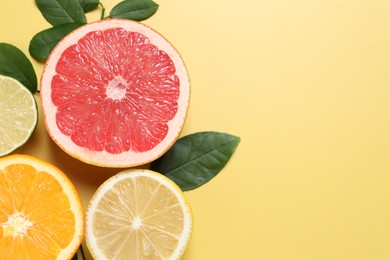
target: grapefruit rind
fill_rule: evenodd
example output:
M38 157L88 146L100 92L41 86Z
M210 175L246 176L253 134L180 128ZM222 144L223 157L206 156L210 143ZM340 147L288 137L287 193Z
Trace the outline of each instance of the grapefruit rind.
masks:
M110 19L90 23L80 27L75 30L62 39L53 50L48 58L42 74L40 93L46 129L55 143L68 154L86 163L98 166L116 168L130 167L147 164L151 162L163 155L175 142L178 138L181 132L187 115L190 99L190 81L186 67L178 51L160 34L151 28L141 23L123 19ZM94 151L78 146L71 140L69 136L63 134L57 126L56 121L57 108L53 103L51 99L51 82L53 75L56 75L56 66L62 53L69 47L75 43L89 32L110 29L113 28L123 28L129 31L139 32L149 38L151 44L153 44L163 51L168 54L174 64L176 70L176 74L179 78L180 82L180 95L177 101L178 105L178 109L176 114L172 120L167 123L169 130L165 138L151 150L144 152L138 152L130 151L117 154L108 153L107 151Z
M67 176L59 169L55 166L47 162L29 155L13 154L0 158L0 169L3 169L11 165L20 164L24 164L29 165L35 168L39 172L44 172L48 173L56 179L63 189L63 191L67 196L69 198L70 208L74 214L75 218L75 230L73 240L69 243L67 247L63 249L57 257L57 259L70 259L77 251L84 237L85 227L85 219L84 210L78 193L73 184Z
M24 106L27 102L31 102L32 106L31 105L32 113L32 122L29 127L23 139L18 141L14 143L13 147L7 150L0 151L0 157L2 157L10 154L25 145L31 137L35 130L37 126L38 122L38 109L36 101L32 93L24 86L20 82L13 78L8 76L0 75L0 82L4 81L4 80L8 81L15 86L19 86L20 90L25 93L25 97L30 100L24 100ZM0 136L6 135L6 132L2 134L1 131L5 124L9 124L11 122L2 122L0 126ZM2 113L7 113L7 108L3 108ZM0 144L4 141L0 140ZM6 146L3 145L2 149ZM28 120L31 120L30 116ZM3 131L8 131L7 129ZM14 139L10 141L15 141ZM0 92L1 94L1 89Z
M157 181L168 188L176 197L184 214L184 226L181 238L177 247L169 258L170 259L180 259L187 248L192 235L193 225L193 217L192 210L188 201L184 195L183 192L178 185L168 178L159 173L145 169L129 169L118 173L108 179L96 190L89 203L86 213L86 231L85 235L86 239L86 244L90 252L94 259L108 259L100 250L94 235L94 223L93 218L99 203L107 192L117 183L128 178L147 177Z

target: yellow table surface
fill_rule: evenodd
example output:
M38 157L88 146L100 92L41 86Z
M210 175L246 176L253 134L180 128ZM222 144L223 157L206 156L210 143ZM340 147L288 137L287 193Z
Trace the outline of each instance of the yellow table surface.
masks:
M209 130L227 132L241 137L242 141L233 157L218 176L201 188L185 193L193 209L195 220L193 236L183 260L221 259L308 260L381 260L390 259L390 16L390 2L386 0L302 0L298 1L274 0L225 1L221 0L156 0L161 6L155 15L144 22L163 34L179 50L187 65L192 83L192 98L187 120L182 135ZM57 147L48 136L41 117L36 131L28 144L16 152L36 156L53 163L66 172L79 191L85 206L98 186L119 170L90 166L73 159ZM16 45L28 55L29 42L34 34L49 27L32 0L2 1L0 5L0 41ZM108 12L119 0L102 0ZM88 15L89 21L99 20L100 12L96 11ZM44 65L34 61L34 66L39 78Z

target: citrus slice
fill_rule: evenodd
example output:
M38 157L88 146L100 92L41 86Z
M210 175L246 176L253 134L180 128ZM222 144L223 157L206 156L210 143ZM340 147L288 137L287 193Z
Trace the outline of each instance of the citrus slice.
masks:
M134 21L118 19L109 19L87 24L75 30L65 37L52 51L43 70L41 81L41 96L46 128L54 141L67 153L87 163L109 167L128 167L145 164L154 160L170 148L179 136L187 114L190 94L189 78L183 61L173 46L161 35L145 25Z
M90 201L87 211L86 241L92 255L97 259L177 259L183 254L191 236L192 228L192 214L188 203L179 187L168 178L158 173L148 170L127 170L110 178L100 186Z
M30 138L36 127L38 119L38 112L35 99L31 92L18 81L10 77L0 75L0 153L0 157L9 154L26 143Z
M80 199L73 185L63 172L50 164L31 156L21 155L10 155L0 159L0 259L69 259L74 255L82 241L84 233L84 215Z

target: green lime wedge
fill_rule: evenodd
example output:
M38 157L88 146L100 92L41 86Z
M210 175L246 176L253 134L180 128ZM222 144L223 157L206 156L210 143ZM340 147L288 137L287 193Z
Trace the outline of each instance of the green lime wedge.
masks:
M18 81L10 77L0 75L0 157L4 156L11 153L26 143L29 139L37 126L38 118L38 111L36 101L32 93Z

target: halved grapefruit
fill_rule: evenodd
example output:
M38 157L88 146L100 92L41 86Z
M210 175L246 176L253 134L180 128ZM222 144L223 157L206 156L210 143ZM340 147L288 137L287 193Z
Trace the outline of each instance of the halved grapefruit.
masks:
M161 35L146 25L133 21L121 19L110 19L87 24L70 33L54 48L47 61L42 74L40 91L46 128L50 136L65 152L78 159L90 164L107 167L129 167L149 163L164 154L178 138L186 117L190 98L190 87L188 74L183 61L176 49Z

